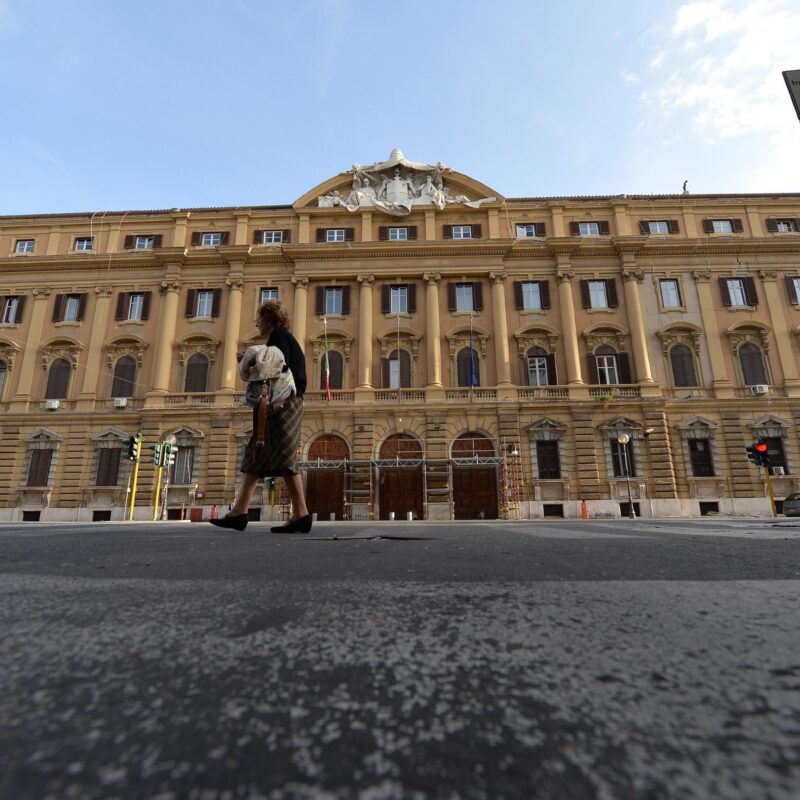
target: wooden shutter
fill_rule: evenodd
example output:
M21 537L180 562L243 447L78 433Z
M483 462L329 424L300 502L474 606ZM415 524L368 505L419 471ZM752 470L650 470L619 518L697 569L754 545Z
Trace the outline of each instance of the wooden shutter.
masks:
M391 309L391 286L388 284L383 284L381 288L381 313L386 314L390 313Z
M628 354L624 352L617 353L618 381L622 384L628 384L632 383L630 363Z
M718 281L722 303L726 307L731 307L731 299L729 290L726 278L719 278Z
M743 233L743 224L741 219L730 219L731 224L732 232L737 233Z
M316 228L316 242L320 243L326 241L326 228Z
M389 388L390 378L389 359L383 358L381 360L381 384L383 388Z
M713 221L709 219L703 219L702 224L704 233L710 234L713 233Z
M482 238L482 228L481 224L471 224L471 233L472 237L477 239Z
M580 290L582 305L583 309L587 309L591 308L591 298L588 280L580 280Z
M220 313L221 299L221 288L217 288L213 290L212 299L212 304L211 317L218 317Z
M196 289L189 289L187 293L185 311L185 317L194 317L195 315L196 304L195 300L196 294Z
M282 243L287 244L291 243L291 229L281 229L282 237Z
M416 303L416 284L412 283L407 285L407 295L408 313L412 314L416 312L417 308Z
M118 298L115 315L115 319L118 321L123 320L127 318L127 305L128 293L120 292Z
M121 448L104 448L98 451L98 466L95 484L98 486L115 486L117 483Z
M599 221L598 223L599 235L609 235L610 231L609 225L608 221Z
M351 301L351 288L348 284L342 287L342 315L349 315L351 308L350 309Z
M142 319L143 321L149 319L150 308L151 302L151 294L153 294L149 291L143 293Z
M66 399L69 385L69 378L72 367L71 362L63 358L58 358L53 361L50 367L47 384L45 392L45 399Z
M743 280L745 299L748 306L754 307L758 306L758 296L754 278L752 277L745 277Z
M316 289L315 312L318 315L324 315L325 311L325 287L321 286L317 286Z
M611 308L617 308L619 304L616 286L616 282L614 278L606 279L606 291L608 307Z
M19 297L15 317L13 321L16 325L22 322L26 296L23 295Z
M473 307L476 312L483 310L483 305L482 282L472 282L473 292Z
M574 221L569 223L569 230L571 236L576 236L580 235L580 229L578 221Z
M185 389L186 393L203 392L207 391L208 367L209 362L205 355L196 353L189 358L186 369Z
M225 231L226 232L221 232L220 241L220 245L228 245L229 243L229 236L230 236L229 232Z
M668 230L670 234L678 234L680 231L679 224L677 220L667 220Z
M453 231L453 225L443 225L443 239L452 239Z
M544 222L537 222L533 223L534 235L539 238L544 238L546 235L546 227Z
M447 293L448 309L451 313L456 311L456 284L452 282L448 282L447 287Z
M558 383L556 368L555 353L550 353L545 356L546 364L548 385L557 385Z
M524 302L523 295L522 282L516 280L513 284L513 289L515 305L515 310L524 310Z
M639 229L641 234L650 234L649 222L642 219L639 223Z
M599 382L599 378L596 358L591 352L587 356L587 369L588 383L596 386Z
M124 238L124 249L132 249L135 244L135 235L126 235Z
M259 244L263 244L263 238L264 230L255 230L253 236L253 244L257 245Z
M202 232L192 232L191 237L191 246L200 246L202 239Z
M549 309L551 306L550 297L549 282L548 280L539 281L540 296L542 309Z
M411 362L409 354L406 350L401 349L398 354L399 358L400 372L400 386L403 388L411 388Z
M67 298L64 294L56 294L54 302L52 321L55 322L63 321L64 307Z
M387 241L389 238L389 226L379 226L378 231L378 237L379 241Z
M768 232L774 232L772 233L778 232L778 223L777 219L772 218L768 218L766 221L766 227Z
M156 234L153 238L153 246L155 250L162 247L163 238L163 234Z
M418 238L418 231L417 226L407 226L407 236L408 240L412 240L416 241Z
M354 228L349 227L344 229L345 241L350 242L354 241L355 237L355 232Z
M122 356L115 365L111 396L115 398L118 397L132 397L134 388L136 369L136 362L134 358L130 356Z
M787 293L791 304L798 304L798 298L794 281L794 277L790 276L786 276L785 281L787 289Z
M32 450L27 479L27 486L47 486L52 458L53 450L49 448L47 449L36 449Z
M79 295L79 299L77 317L77 321L81 321L84 319L87 301L88 296L85 292Z

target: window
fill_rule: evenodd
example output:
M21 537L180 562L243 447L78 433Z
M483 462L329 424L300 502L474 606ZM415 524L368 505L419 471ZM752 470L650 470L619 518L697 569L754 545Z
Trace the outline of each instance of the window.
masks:
M454 225L452 228L452 239L469 239L473 238L472 225Z
M66 302L63 320L70 322L78 321L79 298L75 296L68 296Z
M544 386L549 384L548 367L548 353L541 347L533 347L528 350L527 358L528 382L529 386Z
M197 303L195 317L211 317L212 313L214 297L214 290L199 290L197 293Z
M480 379L478 353L473 348L467 347L461 349L457 356L457 369L458 385L462 387L480 386Z
M613 473L615 477L632 477L636 475L636 468L633 449L633 441L632 439L624 445L620 443L615 439L610 439Z
M45 399L65 399L67 396L72 365L70 361L64 358L56 358L52 363L49 370L47 383L45 393Z
M529 281L527 282L522 282L522 305L524 310L537 310L542 309L542 301L540 285L539 281Z
M792 303L797 304L800 300L800 277L790 277L786 279L789 283L790 289L790 299Z
M94 248L94 244L93 237L77 237L75 240L75 251L92 251Z
M316 300L315 313L319 316L327 315L340 316L347 316L350 312L350 285L325 286L316 286ZM382 291L388 304L388 286L383 286Z
M343 287L327 287L325 291L325 308L324 313L327 315L342 315L343 303Z
M389 227L389 240L393 241L406 240L408 239L408 229L405 227Z
M800 219L794 218L785 218L783 219L767 219L766 223L768 232L785 233L800 232Z
M132 397L134 393L134 389L136 370L136 360L131 356L122 356L116 363L114 372L111 396L115 398L121 397L126 398Z
M482 237L482 228L481 224L474 224L470 225L443 225L443 239L477 239Z
M682 308L681 296L678 281L675 279L662 279L659 283L663 308Z
M118 321L143 321L149 319L150 298L151 292L138 292L130 293L122 292L118 296L115 318Z
M777 232L792 232L795 230L793 221L785 220L778 220L776 226Z
M739 347L738 354L741 366L744 383L746 386L750 386L762 384L769 384L769 382L762 352L758 346L751 342L745 342Z
M544 223L523 223L516 225L516 236L519 238L536 238L545 236L545 227Z
M82 320L84 316L87 294L73 294L69 295L61 294L56 295L53 311L53 322L78 322Z
M95 482L95 486L116 486L118 482L120 457L122 450L118 447L105 447L98 450L97 470Z
M326 242L341 242L345 241L345 229L326 229Z
M41 449L37 448L30 451L30 460L26 483L27 487L43 487L49 485L49 477L53 454L53 448L45 448Z
M262 238L261 242L264 244L279 244L283 242L283 230L264 230L262 233Z
M588 281L589 288L590 308L608 308L607 285L605 280L596 280L592 281Z
M473 292L473 284L469 283L470 284L456 284L455 290L456 296L456 311L465 312L474 311Z
M201 246L219 246L222 242L222 234L219 232L212 232L210 233L203 233L201 239Z
M329 350L322 356L321 363L321 390L332 389L343 389L343 357L340 352L333 350Z
M6 380L8 372L8 363L4 360L0 359L0 399L2 399Z
M714 469L710 441L706 439L688 439L689 453L693 476L698 477L710 477L714 475Z
M186 366L185 385L184 391L188 393L207 392L208 379L209 361L206 355L199 353L195 353L189 358Z
M174 485L190 485L192 481L194 453L194 447L188 446L179 446L175 458L175 463L170 469L170 483Z
M596 236L600 235L599 223L594 222L578 222L579 234L581 236Z
M786 460L782 437L764 437L764 440L767 445L767 453L770 463L769 468L770 474L779 474L775 468L782 469L784 474L790 474Z
M743 281L740 279L728 279L727 282L728 291L732 306L743 306L747 305Z
M603 384L610 385L619 383L618 374L617 356L611 348L603 346L597 349L595 356L597 367L598 383Z
M154 247L155 240L154 236L137 236L134 245L134 249L140 250L149 249L153 249Z
M20 254L29 254L34 252L34 239L22 239L16 241L15 248L15 253Z
M135 320L142 321L142 314L144 306L144 293L132 293L129 297L128 320Z
M679 387L694 387L698 385L695 369L694 358L692 352L688 346L683 344L676 344L670 350L669 354L673 374L674 386Z
M755 285L755 280L751 277L743 277L741 278L720 278L719 283L722 302L725 307L754 307L758 305L758 297Z
M4 301L2 315L2 322L6 324L13 324L21 321L21 297L10 296L3 299Z
M653 235L664 234L668 234L670 231L666 220L662 221L650 221L647 223L648 227L648 232Z
M618 298L615 279L611 278L610 279L580 280L580 289L583 309L609 309L618 307Z
M561 475L559 453L559 442L556 440L536 440L536 453L538 472L538 478L545 480L561 479Z
M712 232L716 234L727 234L733 232L732 225L730 220L712 220Z
M260 298L260 303L263 305L265 302L277 300L278 298L278 289L271 287L266 287L261 289Z
M408 313L408 288L406 285L390 286L390 314Z
M390 353L388 360L388 375L385 376L385 381L387 388L393 389L402 388L409 388L411 385L411 369L409 353L405 349L396 350Z

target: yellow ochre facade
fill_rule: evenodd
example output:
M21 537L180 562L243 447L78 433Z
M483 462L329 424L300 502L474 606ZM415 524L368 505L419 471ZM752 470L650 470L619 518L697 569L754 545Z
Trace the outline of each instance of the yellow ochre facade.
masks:
M800 399L800 194L774 194L511 198L444 165L414 164L395 149L387 161L339 173L288 205L0 217L0 520L123 520L129 489L128 437L140 430L144 438L134 518L152 519L155 472L147 447L173 435L179 449L165 497L168 516L222 510L236 493L239 459L251 432L251 411L239 402L245 388L236 374L236 353L258 341L254 320L261 299L276 297L290 309L294 332L306 352L308 378L301 455L311 508L322 519L438 519L626 516L633 507L643 517L771 513L763 478L748 460L744 447L760 436L767 440L776 499L798 490ZM256 494L256 516L281 516L266 490Z

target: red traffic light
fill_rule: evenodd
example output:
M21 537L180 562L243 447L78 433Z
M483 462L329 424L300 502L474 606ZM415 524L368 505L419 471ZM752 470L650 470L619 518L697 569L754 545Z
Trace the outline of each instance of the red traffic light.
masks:
M755 451L762 454L767 452L768 448L767 444L763 442L759 442L755 443Z

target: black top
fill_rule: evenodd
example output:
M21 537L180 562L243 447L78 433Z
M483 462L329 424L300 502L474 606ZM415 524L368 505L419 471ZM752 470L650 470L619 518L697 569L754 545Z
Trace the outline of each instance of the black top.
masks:
M304 353L294 336L286 328L278 328L271 332L267 345L276 347L281 350L294 378L298 398L305 394L307 382Z

